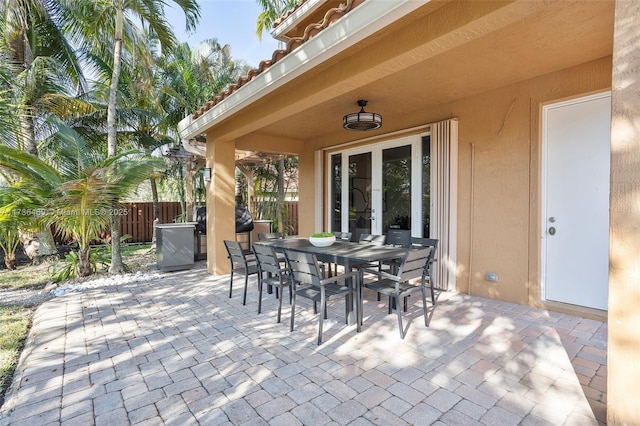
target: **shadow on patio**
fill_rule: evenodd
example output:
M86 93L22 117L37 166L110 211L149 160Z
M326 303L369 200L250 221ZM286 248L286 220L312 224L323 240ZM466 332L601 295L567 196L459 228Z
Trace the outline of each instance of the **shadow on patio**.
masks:
M423 326L420 303L410 305L406 340L399 339L396 315L387 315L386 303L376 302L374 293L366 293L363 331L357 334L354 326L345 326L342 302L330 307L322 346L316 346L317 319L307 301L300 297L295 332L289 332L289 306L283 305L283 323L275 324L277 302L274 295L265 295L262 315L257 315L257 284L252 278L246 307L241 305L241 293L228 299L228 276L211 277L200 262L194 270L164 274L158 280L94 289L57 298L39 307L30 338L6 402L0 424L44 424L52 422L98 424L116 423L239 424L434 424L596 424L605 422L606 324L594 321L498 301L441 292L429 329Z

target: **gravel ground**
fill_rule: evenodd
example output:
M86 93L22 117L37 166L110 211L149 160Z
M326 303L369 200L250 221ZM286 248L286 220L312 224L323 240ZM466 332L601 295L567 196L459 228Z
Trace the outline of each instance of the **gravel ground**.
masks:
M14 305L29 306L36 306L49 300L55 296L49 292L53 288L50 286L47 288L39 290L25 289L16 290L0 289L0 306Z
M36 306L45 302L55 297L70 293L71 292L82 291L86 289L112 285L117 285L140 281L146 281L162 277L157 271L155 254L145 254L136 256L127 260L127 265L131 272L119 275L109 275L106 273L102 273L64 283L57 284L53 283L49 284L43 289L36 290L32 289L21 289L17 290L7 289L0 289L0 306L16 305L25 306Z

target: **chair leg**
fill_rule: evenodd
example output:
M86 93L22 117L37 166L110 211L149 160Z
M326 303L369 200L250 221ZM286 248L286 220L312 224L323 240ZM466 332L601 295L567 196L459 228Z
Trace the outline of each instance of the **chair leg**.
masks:
M294 329L294 324L295 308L295 304L296 298L295 291L292 296L291 312L290 321L290 331L293 331Z
M422 298L423 306L423 313L425 321L425 326L429 327L428 320L428 313L426 303L426 291L424 285L424 283L421 287Z
M320 313L319 318L318 339L318 345L320 345L322 341L323 323L324 319L324 315ZM326 302L325 297L324 290L322 290L320 304L321 302L321 307L325 307L323 309L326 313Z
M262 313L261 312L262 293L263 287L263 283L261 275L258 275L259 298L258 299L258 314Z
M245 275L244 296L243 294L243 305L246 305L246 301L247 291L249 275L247 275L249 274Z
M348 325L348 318L349 310L348 305L349 299L349 295L345 295L344 308L345 306L345 324ZM352 307L353 309L353 304Z
M388 314L391 314L393 309L395 308L395 299L393 296L389 296L388 299Z
M230 283L229 294L229 298L232 298L232 294L233 280L233 270L232 270L230 278Z
M361 331L361 318L362 314L361 309L362 307L360 297L360 293L357 289L359 288L359 285L356 285L355 298L356 329L358 333L359 332Z
M402 321L402 312L399 306L398 306L396 310L397 311L399 330L401 339L404 339L404 331ZM396 300L399 300L399 295L397 295Z
M361 327L363 323L364 309L364 298L362 286L363 281L361 279L361 282L359 294L359 298L361 306L360 307L360 321Z
M430 274L429 279L430 288L432 303L433 307L436 304L434 292L434 282L432 276L432 274Z
M280 323L281 319L282 302L283 296L281 293L281 297L277 300L279 300L279 303L277 315L277 323ZM282 293L282 290L279 292ZM279 288L282 289L282 287Z

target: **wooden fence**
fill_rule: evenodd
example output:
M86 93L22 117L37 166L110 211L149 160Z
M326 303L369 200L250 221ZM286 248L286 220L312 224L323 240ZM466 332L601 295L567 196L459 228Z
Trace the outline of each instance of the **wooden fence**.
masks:
M153 203L149 202L143 202L139 203L128 203L122 205L122 210L120 230L120 235L131 235L127 242L148 242L152 241L153 233ZM161 202L159 206L160 210L159 223L173 223L176 216L181 214L180 202ZM288 214L286 225L286 233L290 235L297 235L298 231L298 201L286 202Z
M152 241L153 235L153 202L142 202L140 203L128 203L122 205L122 211L120 229L120 235L131 235L127 242L148 242ZM181 214L180 202L159 202L159 223L173 223L176 216Z

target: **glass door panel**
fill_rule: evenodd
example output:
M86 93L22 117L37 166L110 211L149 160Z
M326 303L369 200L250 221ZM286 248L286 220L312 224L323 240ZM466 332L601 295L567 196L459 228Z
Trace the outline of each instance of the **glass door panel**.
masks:
M330 208L330 213L331 231L341 231L342 227L342 154L335 154L331 156L331 178L330 189L331 193Z
M382 194L383 198L382 215L382 232L386 234L389 228L402 229L411 229L411 194L411 178L412 174L411 153L411 145L401 146L382 150Z
M350 155L348 159L348 163L349 185L348 189L349 199L349 232L352 232L352 240L358 242L362 233L371 233L372 226L371 221L372 214L371 207L372 175L372 157L371 152L366 152L360 154Z
M431 203L431 152L430 135L422 136L422 206L423 204L422 213L422 228L423 236L429 238L431 234L430 235Z

